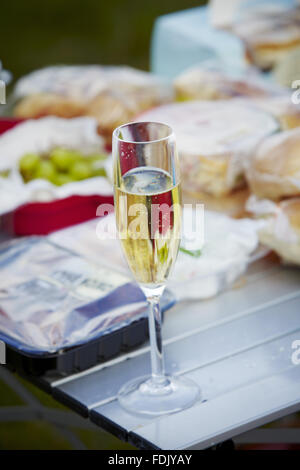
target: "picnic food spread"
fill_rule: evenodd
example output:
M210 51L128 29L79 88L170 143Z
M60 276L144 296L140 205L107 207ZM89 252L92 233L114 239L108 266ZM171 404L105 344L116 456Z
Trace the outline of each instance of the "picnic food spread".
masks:
M236 333L234 325L254 310L256 321L261 313L261 306L273 316L273 291L269 308L262 273L272 265L267 281L271 290L282 284L282 299L290 297L285 289L290 280L284 269L273 265L279 261L300 266L300 81L292 82L299 67L293 65L300 57L300 7L278 9L268 6L240 10L233 21L212 26L206 13L192 19L193 11L169 24L162 35L159 27L153 41L152 68L158 75L124 66L84 65L57 65L34 71L16 81L0 124L0 233L0 238L12 238L0 245L0 262L4 276L0 296L0 342L5 342L12 357L11 366L26 373L76 374L142 344L150 336L153 377L164 378L160 310L164 311L177 303L203 300L208 307L202 326L196 333L215 325L217 317ZM172 413L191 405L200 397L197 385L188 388L173 362L176 378L169 376L163 387L153 388L148 406L144 407L146 395L142 393L138 409L130 398L125 407L126 397L139 393L151 385L151 381L130 383L119 392L119 403L128 412L156 415ZM193 391L174 406L170 392ZM157 50L168 51L175 50L159 64ZM259 349L267 332L260 326ZM214 303L207 300L230 288ZM252 353L252 347L241 343L243 352ZM298 290L288 300L297 301ZM153 208L158 210L157 219L153 219ZM264 259L273 250L277 255ZM239 288L247 283L248 291ZM297 305L290 316L297 314ZM163 400L169 405L162 409Z
M112 195L112 177L111 160L109 156L112 132L115 127L127 122L151 120L168 123L176 133L181 171L184 202L202 202L207 209L226 213L233 217L258 216L257 205L263 202L263 207L276 207L277 213L287 211L290 198L299 197L300 110L289 89L280 85L260 70L283 64L281 58L292 50L296 53L300 44L299 7L280 7L264 5L239 11L227 27L228 34L242 38L249 64L231 71L221 59L202 61L186 68L168 81L150 73L123 66L81 65L65 66L57 65L34 71L18 80L11 96L12 115L26 120L0 137L0 213L4 214L26 203L52 201L75 195L89 196L97 194ZM293 212L297 213L299 205L292 203ZM264 238L266 246L272 245Z

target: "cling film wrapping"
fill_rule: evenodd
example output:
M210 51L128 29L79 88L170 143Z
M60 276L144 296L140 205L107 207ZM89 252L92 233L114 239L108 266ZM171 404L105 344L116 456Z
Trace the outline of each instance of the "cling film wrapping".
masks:
M249 158L257 144L266 136L278 130L278 122L270 115L250 104L243 103L237 100L220 101L194 101L182 103L176 103L159 107L144 113L140 116L140 120L146 121L153 120L167 123L173 128L176 136L181 166L182 181L183 189L192 192L204 192L219 197L228 194L234 189L241 187L245 184L243 171L245 159Z

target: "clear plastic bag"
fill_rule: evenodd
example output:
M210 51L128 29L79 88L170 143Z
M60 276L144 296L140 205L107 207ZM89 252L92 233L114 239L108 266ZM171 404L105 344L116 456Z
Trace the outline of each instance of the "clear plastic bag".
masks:
M223 214L209 211L205 211L203 223L201 225L202 233L196 233L193 243L199 248L199 256L188 255L185 250L180 250L174 267L171 273L167 286L177 300L203 299L214 296L234 282L237 278L257 256L258 242L257 231L261 222L248 219L235 220ZM68 247L79 252L88 259L94 259L96 252L103 265L110 266L121 274L131 276L120 246L120 242L116 239L115 214L110 214L104 218L87 222L80 225L59 231L50 235L50 240L63 247ZM184 208L184 222L190 224L193 210L189 208ZM181 247L186 246L183 238ZM266 253L260 250L260 257ZM190 247L191 240L188 241Z
M129 277L112 269L86 259L67 249L58 246L48 239L34 237L17 241L7 242L0 246L0 267L2 279L0 293L0 322L1 338L19 349L37 353L53 352L89 341L128 325L147 314L147 305L145 297L137 285L131 282Z
M285 199L278 203L272 201L267 199L258 199L253 194L247 202L247 210L263 222L258 234L260 240L264 245L273 250L281 257L281 259L288 263L300 265L300 197L295 198Z

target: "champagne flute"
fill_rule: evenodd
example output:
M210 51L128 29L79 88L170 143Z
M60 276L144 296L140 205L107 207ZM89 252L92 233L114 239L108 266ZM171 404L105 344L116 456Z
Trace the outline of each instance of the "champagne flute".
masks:
M180 176L174 132L167 124L152 122L135 122L118 127L113 134L114 190L117 231L128 265L149 303L149 328L151 355L152 374L134 379L122 387L118 396L121 406L128 411L138 414L154 416L179 411L192 405L199 397L199 387L192 381L183 377L165 375L161 331L161 314L159 302L165 288L167 278L176 259L179 247L181 234L181 209Z

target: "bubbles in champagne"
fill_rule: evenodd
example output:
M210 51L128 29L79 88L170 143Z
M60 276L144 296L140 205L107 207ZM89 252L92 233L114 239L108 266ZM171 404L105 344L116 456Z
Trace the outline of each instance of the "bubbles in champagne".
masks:
M175 261L180 243L180 229L181 217L179 184L174 185L169 173L159 168L149 167L137 167L125 173L122 177L121 187L115 189L116 217L119 237L128 263L137 281L144 285L160 285L164 284Z

